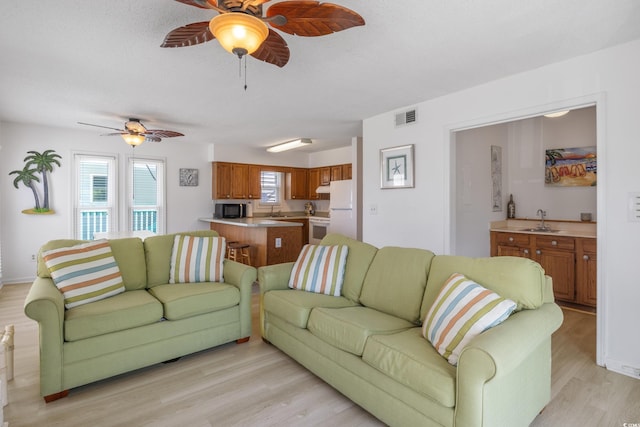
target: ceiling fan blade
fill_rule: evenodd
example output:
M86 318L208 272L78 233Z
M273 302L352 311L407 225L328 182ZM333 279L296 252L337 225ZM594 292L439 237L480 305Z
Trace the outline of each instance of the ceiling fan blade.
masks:
M269 28L269 34L267 38L255 52L251 54L252 57L275 65L279 67L282 67L288 63L290 56L290 51L285 40L276 32Z
M361 26L365 24L364 19L357 13L347 8L338 5L309 0L294 0L280 2L273 5L267 10L266 16L271 17L277 15L282 15L287 19L287 23L283 25L275 23L271 23L272 26L286 33L300 36L313 37L326 35L356 26Z
M166 138L184 136L184 134L178 132L167 130L151 130L149 129L142 133L146 138Z
M125 131L127 130L110 127L99 125L81 122L77 122L78 124L96 127L114 130L121 132L127 132Z
M109 133L100 135L101 136L109 136L124 135L128 133L129 132L124 131L122 132Z
M209 21L204 21L190 24L182 27L177 28L168 33L160 47L166 48L183 47L200 44L214 39L216 37L209 31Z
M175 0L178 2L188 5L200 8L207 9L212 9L216 7L217 7L217 1L215 0Z

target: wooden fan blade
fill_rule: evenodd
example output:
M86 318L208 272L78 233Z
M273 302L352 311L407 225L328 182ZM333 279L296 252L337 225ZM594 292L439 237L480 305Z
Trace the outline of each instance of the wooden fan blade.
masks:
M217 7L217 1L215 0L175 0L178 2L188 5L200 8L207 9L212 9L216 7Z
M102 136L109 136L124 135L128 133L129 132L123 131L121 132L110 133L99 135Z
M282 15L287 19L287 23L282 25L272 22L272 26L286 33L300 36L313 37L326 35L356 26L361 26L365 24L364 19L357 13L347 8L334 4L308 0L293 0L280 2L273 5L267 10L266 16L271 17L277 15Z
M127 132L125 131L127 130L110 127L99 125L81 122L77 122L78 124L85 125L89 126L102 128L119 131L120 132Z
M168 33L160 47L166 48L183 47L200 44L214 39L216 37L209 31L209 21L204 21L190 24L182 27L177 28Z
M255 52L251 54L252 57L275 65L279 67L282 67L288 63L290 55L290 51L284 39L276 32L269 28L269 34L267 38Z
M141 135L143 135L147 138L166 138L184 136L184 134L178 132L167 130L147 130Z

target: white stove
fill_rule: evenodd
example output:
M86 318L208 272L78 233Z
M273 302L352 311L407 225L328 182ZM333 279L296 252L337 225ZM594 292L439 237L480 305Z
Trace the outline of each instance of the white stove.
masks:
M330 218L326 217L311 216L309 219L309 244L318 244L322 239L327 234L330 223Z

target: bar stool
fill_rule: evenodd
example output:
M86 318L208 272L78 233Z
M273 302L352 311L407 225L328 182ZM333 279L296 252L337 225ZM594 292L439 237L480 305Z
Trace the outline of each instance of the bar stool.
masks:
M251 266L250 251L250 245L245 243L236 242L232 242L228 244L228 259L246 264Z

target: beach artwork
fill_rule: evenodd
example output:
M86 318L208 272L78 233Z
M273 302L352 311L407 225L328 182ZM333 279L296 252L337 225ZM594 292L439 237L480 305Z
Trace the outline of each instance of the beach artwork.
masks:
M550 149L546 150L545 173L545 184L549 186L567 186L571 187L580 186L596 186L597 180L597 152L595 146L585 147Z

